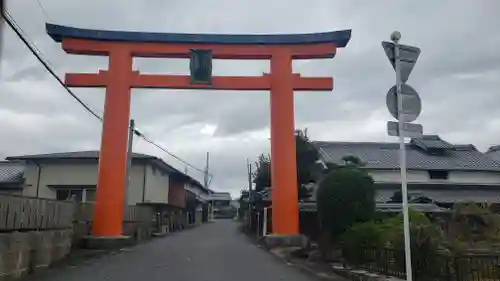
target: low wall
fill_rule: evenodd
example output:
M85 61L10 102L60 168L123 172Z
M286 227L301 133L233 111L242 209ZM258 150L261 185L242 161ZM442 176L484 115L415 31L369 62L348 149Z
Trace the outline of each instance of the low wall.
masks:
M153 210L148 206L139 206L135 205L133 206L127 206L124 211L123 235L133 237L136 242L143 241L150 238L153 230L152 220ZM82 203L74 202L73 226L74 232L72 240L73 248L80 248L83 244L83 238L91 234L91 229L94 207L94 203Z
M23 232L0 233L0 280L7 280L16 279L26 275L30 272L36 272L44 269L61 260L69 254L71 249L71 242L73 233L72 229L63 229L61 230L31 231Z
M138 222L123 222L123 235L132 237L135 242L139 242L147 240L152 237L153 228L151 224ZM74 233L72 237L72 242L73 248L82 248L84 244L83 243L84 237L91 235L91 222L74 222Z

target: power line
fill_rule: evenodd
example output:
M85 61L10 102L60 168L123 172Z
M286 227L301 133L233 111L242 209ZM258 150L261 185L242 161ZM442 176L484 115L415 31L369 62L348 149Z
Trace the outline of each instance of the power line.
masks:
M205 173L205 171L201 169L196 167L175 155L149 139L140 132L138 130L134 130L134 132L137 136L142 137L142 139L156 147L169 155L181 162L197 171L202 172L200 173ZM212 176L214 175L209 174Z
M52 20L44 7L41 2L41 0L36 0L39 6L42 10L47 19L52 22Z
M4 14L5 20L9 26L16 34L30 51L38 60L44 67L57 81L75 100L97 119L102 122L103 118L94 111L73 92L59 77L52 68L47 60L42 57L42 53L36 46L33 42L29 40L27 35L22 29L15 21L8 11L4 9ZM134 128L134 134L140 137L157 148L186 165L192 168L197 171L204 173L205 171L202 170L182 159L156 143L148 138L142 133L138 130Z
M32 54L40 61L44 67L58 82L61 86L65 88L70 95L81 105L89 112L95 117L101 121L102 121L102 117L101 117L96 113L77 96L73 92L72 90L67 87L64 83L41 56L39 53L41 53L38 49L38 53L28 41L25 36L21 33L20 29L16 28L18 26L13 19L9 12L6 9L4 12L6 22L10 27L22 41L29 49Z

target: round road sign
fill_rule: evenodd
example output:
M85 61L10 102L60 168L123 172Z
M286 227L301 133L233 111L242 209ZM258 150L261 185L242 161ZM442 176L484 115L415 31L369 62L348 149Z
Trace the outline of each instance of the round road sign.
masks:
M411 122L415 121L420 114L422 109L421 100L417 92L410 86L406 84L402 84L401 91L401 95L403 99L402 113L403 122ZM398 120L398 112L397 91L396 86L393 86L388 92L386 96L386 101L387 107L392 116Z

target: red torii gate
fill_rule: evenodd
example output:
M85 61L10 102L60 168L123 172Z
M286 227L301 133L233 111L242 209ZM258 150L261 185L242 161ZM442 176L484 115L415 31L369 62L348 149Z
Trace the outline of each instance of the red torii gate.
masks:
M351 30L310 34L272 35L228 35L204 34L148 33L81 29L50 24L46 24L47 33L57 42L62 42L62 48L68 53L77 54L109 56L109 70L99 70L99 73L66 73L65 83L70 87L105 87L106 89L96 200L92 234L97 237L120 237L122 233L122 223L126 165L128 127L130 115L131 88L202 89L233 90L270 90L271 120L271 137L273 230L275 234L298 234L298 203L294 131L294 91L321 91L333 89L333 78L302 77L292 72L292 59L310 59L333 58L338 47L345 47L350 39ZM163 75L141 74L137 71L132 71L133 57L150 57L189 58L192 49L211 51L212 57L216 59L233 59L270 60L270 73L254 77L240 76L231 76L213 77L211 84L193 84L188 75Z

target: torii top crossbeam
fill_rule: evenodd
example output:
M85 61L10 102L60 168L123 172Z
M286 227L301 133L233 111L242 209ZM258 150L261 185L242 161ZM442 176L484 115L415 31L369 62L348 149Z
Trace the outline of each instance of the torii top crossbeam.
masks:
M47 33L57 42L62 42L62 47L67 53L109 56L109 69L95 73L66 74L65 84L72 87L106 87L105 111L104 115L95 210L94 214L93 235L98 236L111 237L121 235L121 225L125 180L128 123L130 112L130 88L208 89L229 90L271 90L271 143L273 206L273 232L279 234L296 234L298 230L298 218L296 165L294 135L294 109L293 90L305 91L333 90L333 79L329 77L303 77L292 72L292 59L317 59L334 57L337 48L346 46L351 36L351 30L309 34L251 35L195 34L161 33L96 30L83 29L47 24ZM270 60L270 73L259 76L216 76L207 84L192 83L189 75L164 75L142 74L137 71L132 71L132 57L190 58L190 53L193 49L210 51L213 59L235 59Z
M226 53L223 48L214 50L214 58L223 59L270 59L271 54L267 47L283 45L293 46L304 47L308 46L310 50L299 51L294 55L293 59L331 58L335 53L335 48L345 47L349 41L351 36L351 30L346 30L320 33L302 34L246 35L214 34L163 33L96 30L75 28L51 24L46 24L46 29L49 36L56 42L63 42L63 39L79 39L114 42L179 44L228 45L234 46L239 45L238 50L249 50L236 54L234 49L226 48ZM311 48L312 45L321 45L323 49ZM257 45L266 46L262 51ZM182 50L178 53L185 55ZM169 50L167 53L176 53Z

